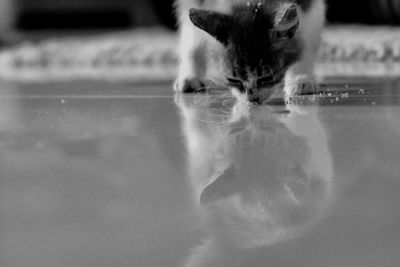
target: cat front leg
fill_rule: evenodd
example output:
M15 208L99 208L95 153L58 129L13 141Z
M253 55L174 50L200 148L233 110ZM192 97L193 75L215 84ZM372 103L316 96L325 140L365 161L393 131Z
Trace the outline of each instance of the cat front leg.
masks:
M292 74L286 74L290 77L286 78L284 90L285 97L290 97L296 95L300 95L316 93L318 89L318 86L313 75L314 74L310 74L302 73L296 74L290 73Z
M205 90L205 85L203 82L206 70L206 46L204 40L202 40L202 33L191 25L189 21L182 22L180 41L180 52L179 50L180 61L178 75L174 85L174 91L181 93L188 93L201 91Z
M310 10L305 13L301 13L300 26L296 36L302 41L303 48L301 60L292 66L287 72L285 78L285 82L284 93L286 97L305 94L315 93L318 89L318 87L314 75L314 64L316 60L320 46L322 32L325 21L325 4L323 0L316 0Z
M319 45L319 41L316 40L312 41L309 40L303 52L302 59L291 67L287 72L285 78L285 82L284 91L285 97L290 97L295 95L299 95L316 93L318 86L313 74L314 68L314 62L317 56Z

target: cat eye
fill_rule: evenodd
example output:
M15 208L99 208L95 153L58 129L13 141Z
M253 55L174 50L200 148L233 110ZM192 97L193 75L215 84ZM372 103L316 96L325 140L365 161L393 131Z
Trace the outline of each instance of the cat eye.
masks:
M274 84L274 77L271 75L267 76L264 76L258 79L257 82L257 86L259 87L263 87L268 86Z
M227 80L230 86L232 86L240 90L240 91L244 91L244 89L245 89L243 84L242 81L241 81L237 79L231 78L227 78Z

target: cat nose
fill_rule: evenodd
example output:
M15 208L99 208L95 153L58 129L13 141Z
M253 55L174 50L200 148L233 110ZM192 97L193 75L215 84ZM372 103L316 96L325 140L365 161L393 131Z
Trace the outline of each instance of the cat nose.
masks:
M253 102L254 103L259 101L259 99L258 95L248 95L247 99L248 99L249 102Z
M250 102L257 102L259 98L258 96L257 89L255 88L249 88L247 92L247 97Z
M256 94L257 89L255 88L249 88L248 90L248 94L251 95Z

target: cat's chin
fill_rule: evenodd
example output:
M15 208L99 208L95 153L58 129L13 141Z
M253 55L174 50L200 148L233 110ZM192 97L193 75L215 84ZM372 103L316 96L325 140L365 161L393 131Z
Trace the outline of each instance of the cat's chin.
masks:
M237 98L239 102L248 102L256 104L267 104L271 102L273 102L278 99L281 100L283 99L283 91L281 87L282 86L276 86L272 88L270 88L260 89L257 94L258 95L252 96L248 96L247 94L239 92L238 90L233 88L231 91L232 91L232 95L236 97Z

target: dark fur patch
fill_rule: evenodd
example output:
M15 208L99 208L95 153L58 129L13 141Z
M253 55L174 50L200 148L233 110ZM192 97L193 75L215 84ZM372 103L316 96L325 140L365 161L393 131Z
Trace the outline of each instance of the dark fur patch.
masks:
M297 0L293 1L293 2L300 6L303 11L308 11L316 0Z
M275 11L277 7L272 5L277 4L277 2L271 1L261 5L253 4L249 6L247 5L241 5L233 8L232 17L232 25L227 46L228 58L227 63L227 68L231 70L233 76L245 81L248 77L249 72L254 76L262 77L273 72L274 76L274 81L277 83L281 82L287 69L301 57L301 44L299 40L292 38L281 39L269 34L275 23Z
M231 31L231 16L227 15L216 12L192 8L189 11L189 17L193 24L199 28L205 31L222 43L226 45Z
M303 11L307 11L312 5L315 0L292 0L293 3L295 3L300 6ZM207 1L205 0L197 0L200 6L204 4Z
M252 1L232 7L231 14L224 14L210 10L194 9L190 9L189 16L194 25L208 33L224 45L227 53L227 57L224 62L226 71L232 80L239 80L240 84L245 84L248 88L243 87L244 91L251 91L258 89L271 87L278 83L281 83L288 68L301 58L302 50L302 43L296 38L295 33L298 27L298 15L295 3L303 10L309 9L315 0L270 0L266 1Z

